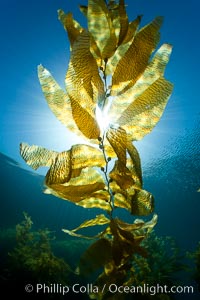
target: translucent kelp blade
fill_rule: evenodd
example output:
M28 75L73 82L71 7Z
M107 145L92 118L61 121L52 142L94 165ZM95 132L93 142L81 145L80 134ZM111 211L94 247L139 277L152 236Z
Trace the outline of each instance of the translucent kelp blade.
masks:
M144 224L141 229L139 229L136 231L134 231L134 235L135 234L139 236L142 235L146 235L150 233L154 228L157 223L158 219L158 215L156 214L154 214L151 220L144 223ZM137 219L136 219L134 223L139 223L143 222L143 220Z
M126 131L119 127L118 129L110 128L107 132L107 138L114 150L118 158L113 169L109 174L110 178L116 181L120 188L126 190L132 186L136 184L137 188L142 186L142 175L140 159L137 149L133 146L131 142L127 137ZM129 168L127 162L127 150L130 156L129 163Z
M70 230L70 232L76 232L81 229L84 228L93 226L97 226L98 224L98 226L107 224L111 221L107 218L106 218L104 214L99 214L101 215L97 215L94 219L87 220L80 225L74 229Z
M136 83L130 81L130 83L126 87L125 91L119 90L119 94L113 98L109 114L109 119L112 121L116 120L117 115L121 114L131 103L135 101L135 99L139 97L144 91L158 79L164 75L165 68L169 60L172 49L172 46L168 44L163 44L157 51L149 64L146 68L144 72L137 81Z
M113 148L118 158L119 159L115 161L115 163L114 167L109 174L109 176L112 180L116 181L117 185L123 190L127 192L129 191L127 190L134 186L134 181L132 175L132 174L126 165L126 152L128 145L127 136L126 132L123 129L119 128L117 129L109 129L106 136L108 140Z
M78 99L84 99L78 97L70 96L73 118L75 121L80 131L89 139L97 139L100 135L100 129L95 117L94 110L92 110L92 107L87 106L86 110L81 104L85 105L84 104L85 101L78 101ZM82 94L83 95L84 91Z
M122 57L117 66L114 73L112 82L113 86L112 90L118 89L123 87L123 82L132 81L132 84L138 80L138 79L144 71L148 64L150 56L155 48L159 40L159 34L158 32L162 23L162 17L157 17L154 21L140 30L136 35L132 43L127 51L123 57ZM121 82L122 84L120 88ZM126 70L126 72L123 71Z
M61 22L63 25L68 34L69 40L72 48L74 42L78 39L77 38L79 35L83 30L83 29L79 23L73 19L73 17L71 13L66 14L61 10L62 9L58 10L58 17Z
M104 266L105 265L110 261L112 260L112 249L110 241L104 238L98 240L89 247L84 253L81 257L80 260L78 270L79 268L79 274L83 276L88 276Z
M22 143L20 147L20 153L23 158L32 168L36 169L42 166L46 166L50 167L50 168L46 176L46 183L49 187L53 184L59 184L66 183L76 176L79 178L76 180L76 184L80 184L86 185L90 183L95 184L96 180L101 183L100 188L101 190L104 186L104 179L97 171L93 169L87 170L87 174L80 176L81 169L88 167L102 167L105 163L104 158L102 153L99 149L92 147L88 145L74 145L70 150L60 153L53 151L34 145L30 146L27 144ZM84 176L88 176L85 179Z
M130 142L129 141L127 148L128 152L131 158L127 159L127 166L131 173L134 180L134 186L138 188L142 188L143 183L142 178L142 171L140 157L138 152L135 146Z
M135 230L142 228L142 226L141 224L137 223L139 224L131 224L132 225L132 229L131 231L129 227L129 230L123 228L123 221L121 221L117 218L114 219L114 220L116 228L113 232L113 226L112 221L110 225L112 231L114 235L116 235L115 231L116 229L118 237L115 238L118 239L118 238L123 241L125 241L129 244L133 246L138 244L143 240L144 236L140 236L142 237L137 236L137 238L135 238L134 234L133 234ZM128 225L127 222L126 224ZM134 225L136 226L133 226Z
M119 9L119 5L115 5L114 3L112 4L111 2L111 6L109 3L109 11L112 22L112 25L114 29L116 38L116 44L117 46L119 42L120 28L121 28L120 23Z
M97 65L99 68L102 67L102 62L101 53L98 47L96 42L93 37L94 36L90 36L90 51L96 61Z
M130 42L132 42L137 32L138 27L141 21L141 16L138 16L137 18L129 23L127 32L121 44L121 45L129 43L127 44L131 45Z
M71 236L76 237L82 238L90 240L92 240L103 237L104 235L104 231L101 232L96 235L92 236L90 236L79 234L70 230L64 229L62 229L63 232ZM77 274L79 271L80 270L77 270Z
M130 187L134 185L134 179L133 181L132 175L130 171L126 166L127 165L122 165L122 163L121 162L117 160L115 163L114 167L109 174L109 176L111 179L111 180L115 181L120 188L121 189L125 191L127 191ZM117 190L113 191L116 192L116 191Z
M113 148L120 162L125 166L126 166L126 158L127 140L127 135L125 130L121 128L116 128L118 129L113 128L109 128L106 134L106 136L109 142Z
M83 31L78 37L75 43L73 44L68 71L66 75L66 87L67 91L72 92L75 88L75 92L81 94L83 90L88 94L89 98L84 100L87 101L84 108L86 108L89 102L97 103L97 99L93 99L93 93L92 84L96 86L97 89L99 89L99 97L104 97L104 86L98 71L98 67L96 61L92 55L90 51L90 37L89 32ZM82 95L85 96L85 94Z
M26 162L29 165L35 170L42 166L48 166L50 167L54 162L58 154L58 152L49 150L45 148L38 146L34 145L30 146L29 145L25 143L21 143L20 146L20 154L22 157Z
M72 169L76 169L83 168L87 167L94 166L102 167L105 163L104 157L103 156L102 151L97 148L87 145L82 144L79 144L72 146L71 151Z
M78 127L85 136L90 139L95 139L99 137L100 131L97 123L95 117L95 110L97 102L103 101L104 97L104 86L102 81L98 72L98 67L96 62L89 49L90 39L89 34L84 31L79 36L77 40L73 45L69 66L66 77L66 88L71 101L72 111L73 117ZM93 86L95 86L98 91L97 99L93 97Z
M50 168L46 176L46 184L49 185L59 183L64 183L69 181L73 174L73 170L80 170L87 167L94 167L92 166L100 167L104 166L105 162L102 152L98 149L88 145L80 144L72 146L70 150L59 153Z
M173 86L170 82L161 77L157 80L140 96L123 112L121 116L116 122L126 131L128 135L131 140L139 140L143 138L147 134L152 131L152 130L160 119L162 115L168 100L172 92Z
M127 198L127 197L120 193L115 193L114 198L114 206L117 207L123 208L129 210L127 211L131 211L131 203Z
M142 90L140 90L140 92L144 91L145 89L160 77L164 75L164 73L166 66L169 61L170 56L172 51L172 45L168 44L163 44L156 52L151 61L145 70L145 71L135 85L135 88L138 88L138 92L139 91L139 87L142 83Z
M76 203L79 206L81 206L85 208L95 208L102 209L108 212L112 211L111 210L111 207L109 203L109 195L107 191L103 191L99 191L94 193L93 194L93 198L92 196L80 201ZM105 193L105 192L106 192L106 196Z
M128 19L128 18L125 7L124 0L120 0L119 3L119 15L120 27L120 31L118 45L120 45L123 41L127 33L129 24Z
M117 180L112 180L110 184L110 188L111 188L114 194L114 198L113 199L115 208L116 207L118 207L126 209L130 212L131 212L131 205L132 197L135 193L135 189L134 185L131 185L129 188L125 189L124 187L120 188L119 183L121 186L120 179L119 181L117 177ZM125 187L125 184L124 185Z
M117 266L122 266L122 264L126 262L125 258L130 256L134 253L138 253L143 256L147 255L146 254L144 250L140 245L140 244L144 238L144 236L136 236L129 231L124 230L119 227L117 223L117 219L112 219L114 220L111 220L110 226L112 233L114 237L112 251L114 260Z
M73 132L77 135L82 137L85 138L85 137L79 129L74 120L72 114L72 110L70 100L68 96L61 88L51 75L50 72L41 65L39 66L38 67L38 74L41 87L47 102L51 110L61 123L65 125L69 130Z
M106 234L106 229L96 235L92 236L88 236L76 233L79 230L83 228L85 228L93 226L101 226L109 223L111 221L102 214L101 215L97 215L96 218L88 220L84 222L79 226L71 230L66 229L62 229L62 231L72 236L80 237L88 239L100 238L105 232Z
M94 35L90 35L90 51L96 61L97 64L99 68L101 68L103 64L102 59L103 58L101 49L98 47L97 40L94 39L96 38L92 36ZM119 35L120 29L119 18L116 18L116 20L112 14L112 32L114 28L115 34L114 39L116 36L116 45L118 40L117 38ZM80 6L80 9L83 14L87 17L88 15L88 7L86 6ZM112 48L112 53L114 53L113 50ZM101 34L102 36L102 31ZM109 56L108 54L107 56ZM109 60L110 62L110 59ZM106 69L107 71L107 68ZM106 73L107 75L107 72Z
M45 180L47 185L50 184L56 184L68 182L70 180L72 171L71 164L71 162L70 151L65 151L63 152L58 154L55 159L46 175Z
M142 220L139 222L130 224L123 221L118 218L116 218L116 222L117 222L119 228L125 231L131 232L135 232L133 231L140 229L144 226L145 222Z
M54 183L49 184L47 181L46 184L48 188L45 192L50 193L60 198L76 203L80 202L80 201L85 199L92 198L96 191L97 192L99 193L98 198L100 198L100 194L102 190L104 190L105 186L104 179L100 173L94 169L92 168L86 168L81 171L81 172L79 176L71 178L68 182L58 184ZM103 193L102 197L105 202L105 197Z
M116 67L117 66L119 61L120 61L127 51L130 46L132 42L141 19L139 16L138 18L130 23L128 29L127 33L123 41L117 48L113 55L108 61L106 68L106 73L107 75L112 74L114 74Z
M134 193L136 194L132 196L131 207L131 213L134 215L142 216L146 216L152 213L154 209L154 199L152 194L144 190L139 190Z
M127 16L123 0L120 0L118 5L114 2L112 2L108 3L109 10L112 21L112 25L115 31L115 35L117 39L117 45L119 46L123 40L127 32L129 23L128 22L128 16Z
M88 22L88 29L90 33L93 37L101 53L102 60L103 59L108 58L112 56L116 48L117 40L115 33L114 27L112 26L112 22L110 13L104 0L89 0L88 3L88 12L87 16Z

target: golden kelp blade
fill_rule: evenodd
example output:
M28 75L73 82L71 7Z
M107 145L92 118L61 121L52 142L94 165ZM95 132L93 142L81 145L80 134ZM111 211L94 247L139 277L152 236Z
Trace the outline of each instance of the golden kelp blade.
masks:
M140 22L141 18L142 17L137 17L137 19L129 23L129 26L125 37L121 44L119 45L118 46L114 53L112 57L109 58L106 68L106 74L109 75L113 75L117 66L119 61L120 61L127 51L131 44L133 40Z
M88 10L87 14L88 24L88 29L90 33L96 42L97 46L101 53L101 58L103 59L107 59L113 55L116 48L117 43L117 39L115 35L115 31L113 26L112 25L112 21L110 13L104 0L88 0Z
M134 185L134 179L133 181L132 175L130 171L126 166L127 165L122 165L122 164L118 159L115 163L114 167L109 174L109 177L113 180L111 181L115 181L120 188L121 189L125 191L131 187L135 186ZM116 192L115 190L114 192Z
M119 5L115 5L114 2L112 5L112 2L110 6L109 4L108 7L110 15L112 22L112 26L114 29L115 34L116 38L116 46L118 45L119 41L120 29L121 29L119 13ZM109 59L110 61L110 58Z
M138 15L136 19L130 22L129 23L127 32L120 46L123 45L128 44L130 46L134 38L137 33L138 27L141 21L142 16ZM128 51L128 48L127 49ZM125 52L124 53L125 55Z
M114 168L112 170L109 174L110 178L115 181L119 187L127 192L133 192L129 189L132 187L142 188L142 175L140 159L139 155L136 149L128 138L126 131L119 127L118 129L111 128L108 130L106 136L108 140L113 148L118 158L115 162ZM127 161L127 151L130 156Z
M132 232L124 230L120 228L117 222L117 219L112 219L110 223L110 226L112 234L114 238L113 239L112 248L113 258L115 262L116 266L118 266L122 267L122 265L126 264L126 258L132 256L134 252L135 253L139 253L141 255L146 254L143 250L140 245L141 242L144 238L144 236L135 236Z
M145 70L136 83L130 81L126 87L126 91L120 90L114 90L117 92L117 96L114 96L109 113L109 118L112 124L116 121L118 115L123 113L126 108L140 96L141 96L143 92L158 79L164 75L165 68L169 60L172 50L172 46L168 44L163 44L158 50L155 54L151 61L148 65Z
M134 223L130 224L123 221L118 218L115 218L115 221L118 227L119 228L125 231L130 232L136 237L138 236L140 239L140 237L144 237L151 231L152 231L157 222L158 218L157 214L154 214L151 220L146 222L140 219L135 219Z
M152 213L154 209L154 199L151 193L148 192L144 190L139 190L135 192L136 193L132 196L131 207L131 213L134 215L142 216L146 216Z
M134 181L134 186L140 189L140 187L141 189L143 184L142 175L142 171L140 157L138 152L135 146L130 142L129 141L127 148L128 152L131 158L127 159L127 166L130 171L132 175L132 177Z
M71 103L68 95L61 88L51 75L47 69L46 69L41 65L39 66L38 67L38 75L42 90L48 104L51 110L60 122L65 125L68 129L77 135L80 136L85 139L85 137L79 129L75 122L73 118L72 113Z
M98 124L95 118L94 110L91 110L91 107L87 107L87 109L83 108L82 106L77 99L79 98L71 96L70 97L72 109L73 117L80 131L84 134L86 138L91 139L98 139L98 138L100 135L100 129Z
M161 77L157 80L140 96L131 104L129 106L122 114L120 118L116 121L127 133L131 141L132 140L140 140L153 129L160 119L162 115L168 100L172 92L173 86L170 82Z
M115 180L116 180L115 175L118 176L120 175L125 177L120 179L121 181L125 180L128 185L128 182L133 185L135 182L140 189L142 186L142 173L140 159L137 149L134 146L129 138L127 133L126 132L123 128L118 127L117 129L111 128L107 131L106 136L108 140L113 148L118 158L117 164L114 168L110 174L111 178ZM130 157L127 161L127 151L130 156ZM127 162L129 162L129 166L127 169ZM118 183L121 187L122 189L122 186Z
M106 201L104 193L105 184L104 179L100 174L99 172L92 168L86 168L81 171L81 172L79 176L71 178L69 181L62 183L54 183L48 184L50 183L46 182L47 188L46 193L50 193L60 198L73 202L77 204L81 201L85 199L92 198L93 196L93 199L98 191L97 198L101 198L101 192L103 192L102 194L102 198L105 202Z
M99 98L104 99L104 85L102 81L98 71L98 67L96 61L92 55L90 51L90 37L89 32L83 31L78 37L74 43L72 48L69 66L66 76L66 88L69 94L75 97L77 101L80 101L84 108L89 110L89 111L93 109L93 105L98 103L98 99L93 99L93 85L98 89L99 93ZM84 100L78 98L79 95L85 97Z
M111 207L109 203L109 197L110 199L108 192L104 190L100 190L102 191L98 191L92 194L91 197L86 198L76 203L76 205L81 206L85 208L95 208L102 209L108 212L112 211L111 210Z
M131 212L131 208L132 196L134 196L135 192L135 188L134 185L133 185L126 189L122 188L119 187L121 186L118 186L117 182L113 180L110 184L110 188L111 188L114 194L113 200L114 204L114 207L118 207L126 209L130 212Z
M154 199L151 193L148 192L142 189L138 190L133 186L127 190L116 188L113 182L109 185L111 186L114 193L114 206L126 209L133 215L143 216L147 216L153 212L154 208Z
M48 166L50 167L54 162L56 158L59 153L58 152L49 150L45 148L34 145L30 146L29 145L25 143L21 143L20 146L20 154L22 157L26 162L29 165L35 170L42 166Z
M106 136L109 142L113 148L119 160L124 166L125 168L126 164L126 158L127 140L127 136L126 131L121 128L116 128L118 129L113 128L109 128L106 134Z
M72 15L71 13L65 14L62 10L58 10L58 17L61 22L63 25L68 34L69 39L71 47L73 46L73 44L77 39L77 38L79 35L83 30L83 29L78 22L74 20Z
M117 39L117 45L120 45L122 42L124 38L127 33L128 27L129 26L128 17L126 13L125 5L124 4L124 0L119 0L119 4L111 3L113 2L108 3L109 12L111 17L112 22L112 26L113 26L115 31L115 35Z
M119 3L119 17L120 27L120 31L118 45L120 45L123 41L126 36L128 29L129 25L128 18L125 7L124 0L120 0Z
M99 226L107 224L111 221L102 214L100 215L98 215L93 219L88 220L84 222L79 226L74 229L70 230L62 229L62 231L70 235L75 236L79 236L89 238L89 237L82 235L76 234L76 232L83 228L85 228L93 226ZM95 237L90 237L93 238ZM98 235L99 237L99 234Z
M114 129L115 128L110 128L107 132L106 136L108 140L113 148L118 158L118 159L115 163L113 170L111 171L109 175L112 180L115 180L118 185L121 189L126 190L135 184L131 174L130 170L126 167L127 155L126 151L128 146L127 134L126 133L122 128Z
M54 151L51 151L45 148L38 146L32 145L31 147L27 144L22 143L20 147L20 154L24 159L32 168L36 169L42 166L46 166L51 167L46 177L46 183L49 184L68 182L70 178L76 174L76 170L80 171L83 168L96 166L101 167L105 164L104 158L102 152L98 149L88 145L80 144L72 146L70 150L59 153Z
M46 176L46 182L48 186L52 184L68 182L70 178L76 174L76 170L78 171L84 168L89 167L94 167L92 166L100 167L104 166L105 162L102 152L98 149L88 145L78 144L71 147L71 149L58 154L54 162L51 167Z
M105 164L105 162L101 151L90 146L84 145L74 145L69 151L65 151L61 153L54 152L38 146L30 146L26 144L21 144L21 155L30 166L36 169L41 166L49 166L50 168L45 179L45 183L48 188L45 191L45 193L52 194L60 198L77 203L85 199L89 199L87 205L91 207L98 207L104 209L109 210L108 204L109 194L104 190L105 186L104 178L96 170L89 166L101 166ZM85 206L85 203L80 203L81 206ZM104 201L105 205L102 205Z
M117 130L112 128L107 131L107 138L114 150L117 155L118 159L115 163L114 167L109 174L109 177L113 180L110 184L111 189L115 193L114 198L114 205L117 207L121 207L129 210L132 214L141 215L147 215L151 213L153 209L153 202L150 193L142 190L142 174L140 160L139 155L136 149L128 138L126 133L120 126ZM127 161L127 150L130 156ZM135 201L134 203L133 198Z
M118 227L122 229L123 230L134 233L134 231L140 229L144 226L145 223L142 219L141 222L134 223L130 224L123 221L118 218L116 218L116 221L118 225Z
M127 51L124 55L119 62L113 75L112 82L113 85L112 90L119 89L120 84L120 89L124 88L124 82L127 82L131 80L132 84L138 80L138 79L144 71L148 64L150 56L156 47L159 40L159 34L158 32L162 23L162 17L157 17L154 21L140 30L136 35L132 43Z
M123 194L119 192L118 193L116 192L114 196L114 206L117 207L123 208L126 209L131 212L131 201L124 195L125 193Z
M140 236L143 235L145 236L151 232L157 223L158 219L158 215L156 214L154 214L151 220L147 222L145 222L141 229L135 230L134 233L135 234ZM144 220L136 219L134 223L139 223L143 221Z
M103 101L104 97L104 86L102 81L98 72L98 67L96 61L90 52L89 48L90 44L90 38L88 33L84 31L79 36L74 44L71 52L71 56L69 66L66 77L66 88L71 102L72 112L73 117L77 125L80 130L87 138L92 139L97 139L100 135L100 130L95 117L95 111L97 103ZM95 90L99 92L96 95L96 99L94 99L93 94L93 86L95 86Z
M79 234L75 232L65 229L62 229L63 232L71 236L76 237L82 238L90 240L93 240L97 238L101 238L103 236L104 232L104 231L101 232L96 235L92 236L90 236ZM80 271L76 272L79 273L79 272Z

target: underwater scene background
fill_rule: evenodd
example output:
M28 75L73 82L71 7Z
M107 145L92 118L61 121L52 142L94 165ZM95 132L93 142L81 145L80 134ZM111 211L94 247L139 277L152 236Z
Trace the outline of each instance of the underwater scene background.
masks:
M81 256L91 243L90 241L66 235L61 229L72 229L101 213L100 209L86 209L55 197L43 193L45 168L34 172L26 166L19 154L19 144L23 141L44 146L57 151L62 151L70 148L72 144L77 143L76 138L59 123L48 108L41 91L36 72L37 65L41 63L49 68L62 85L69 59L69 44L57 18L56 12L59 7L72 12L84 25L85 21L78 11L79 1L67 1L61 0L50 2L46 0L35 1L27 4L25 0L2 2L1 17L1 34L4 45L1 50L2 86L0 120L1 130L0 169L1 173L0 236L0 291L5 291L7 295L21 295L26 298L89 299L87 293L68 293L63 296L59 293L41 294L26 291L25 286L44 282L49 285L56 283L69 286L75 283L85 286L94 281L95 277L81 278L77 275L76 268ZM151 134L135 144L141 156L144 188L152 193L155 199L155 212L158 216L158 222L144 245L148 250L150 256L146 259L137 258L137 266L133 264L137 274L136 279L137 285L142 284L144 280L151 285L161 284L186 286L193 285L194 293L183 293L170 295L170 299L199 299L200 261L200 216L200 126L198 57L200 52L199 31L199 4L197 0L193 0L189 3L169 0L165 2L155 0L150 2L146 0L138 1L127 0L127 12L131 19L143 13L143 26L158 15L163 15L165 19L164 26L161 30L162 42L166 41L174 45L173 54L165 74L174 83L175 88L165 112L158 125ZM133 223L134 217L118 207L114 214L127 222ZM128 294L126 299L168 299L165 295L153 296ZM90 228L80 231L84 234L93 235L98 232ZM4 12L9 11L9 19ZM185 16L187 16L187 25L185 25ZM151 216L142 219L150 220ZM86 0L80 4L87 4Z
M75 206L69 202L42 193L44 177L24 169L13 159L1 154L0 161L2 176L1 182L2 202L0 215L1 271L1 283L4 287L10 284L20 293L25 294L23 288L26 283L32 283L41 276L41 281L65 283L69 280L79 282L74 274L69 273L69 266L74 271L81 255L91 242L86 240L67 236L61 229L66 228L70 229L77 226L86 219L93 217L98 213L98 208L94 211ZM158 213L159 219L148 245L150 249L152 271L149 275L149 281L165 283L176 282L180 285L194 285L194 294L177 294L171 299L199 299L197 283L194 279L197 266L194 256L187 254L196 252L200 236L199 237L200 220L199 215L200 205L198 189L200 160L198 144L199 140L199 121L195 125L192 131L183 131L173 142L168 149L163 149L163 154L151 163L145 165L143 172L145 187L152 191L156 200L156 213ZM19 239L16 243L16 224L22 224L25 219L23 213L24 211L32 220L31 232L42 230L47 239L44 239L44 247L33 244L39 241L36 233L36 240L31 237L27 237L27 248L19 247L18 252L13 252ZM61 266L53 265L53 275L49 276L49 261L43 261L45 274L41 275L40 254L35 250L39 248L42 253L53 253L57 259L63 259ZM126 221L132 221L133 217L119 210L116 214ZM87 294L76 295L70 295L82 299L87 299ZM48 237L51 245L51 251L46 245ZM85 232L92 235L96 233L90 229ZM21 265L17 265L20 255L22 260ZM139 276L144 276L144 269ZM26 269L27 275L23 276ZM27 298L31 296L26 294Z

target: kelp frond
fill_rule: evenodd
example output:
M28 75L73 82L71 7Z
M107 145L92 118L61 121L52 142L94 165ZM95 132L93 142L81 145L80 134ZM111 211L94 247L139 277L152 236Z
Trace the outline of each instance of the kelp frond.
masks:
M140 29L141 16L136 16L135 20L129 21L124 0L115 1L93 0L88 0L88 6L81 5L80 9L87 20L87 28L83 28L73 17L71 13L66 13L62 10L58 10L58 17L67 33L70 43L70 59L65 78L65 89L61 88L48 70L41 65L38 68L38 75L42 90L50 109L60 122L64 124L68 130L86 140L86 144L78 144L61 153L38 146L21 143L20 153L24 160L34 169L44 166L49 168L45 178L46 192L85 208L97 208L107 213L107 217L102 213L71 230L63 229L64 232L73 236L97 239L82 256L79 266L79 273L88 274L99 268L103 268L103 273L99 276L97 281L100 287L104 282L119 283L129 282L126 275L134 272L130 263L135 254L145 257L147 253L142 244L158 221L155 213L151 220L145 222L137 218L131 225L113 216L113 212L117 208L128 210L133 216L150 216L154 211L154 196L143 188L141 163L139 154L133 142L141 139L152 131L161 118L173 89L173 84L164 77L165 69L171 54L172 48L171 44L164 44L156 51L160 38L160 30L163 20L160 16ZM92 237L77 232L91 226L104 226L102 230ZM99 295L99 299L104 299L104 294Z

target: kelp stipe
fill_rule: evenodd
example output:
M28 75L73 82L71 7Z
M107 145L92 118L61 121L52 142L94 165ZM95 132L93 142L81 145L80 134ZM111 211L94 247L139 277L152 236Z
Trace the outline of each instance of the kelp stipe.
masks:
M148 216L154 212L154 199L151 193L143 189L141 162L139 154L133 142L141 139L153 129L160 119L173 89L173 85L164 78L164 72L170 56L172 48L170 44L164 44L154 53L159 41L159 31L162 24L162 17L158 17L143 28L138 29L141 20L141 16L130 22L127 15L124 1L88 0L88 6L80 6L81 12L87 17L88 29L83 28L73 17L71 13L66 14L61 10L57 11L59 18L68 34L70 45L70 60L65 79L66 91L61 88L47 69L40 65L38 69L39 80L45 97L50 108L55 115L67 128L87 141L87 145L83 144L74 145L68 150L60 153L37 146L32 146L22 143L20 147L20 153L27 163L34 169L44 166L50 167L45 179L46 192L86 208L100 208L105 212L90 220L87 220L78 227L72 230L62 230L73 236L92 238L96 240L83 255L77 270L80 274L87 275L99 268L103 268L103 272L98 277L96 283L102 287L104 283L131 284L135 278L131 276L132 264L135 253L144 256L148 255L141 244L158 221L155 213L151 220L146 222L140 219L135 219L133 223L129 224L118 218L113 218L113 212L117 206L127 210L134 216ZM103 226L102 230L96 235L91 237L81 235L76 231L91 226ZM99 299L107 298L106 291L90 296ZM110 172L109 163L113 158L114 166Z

